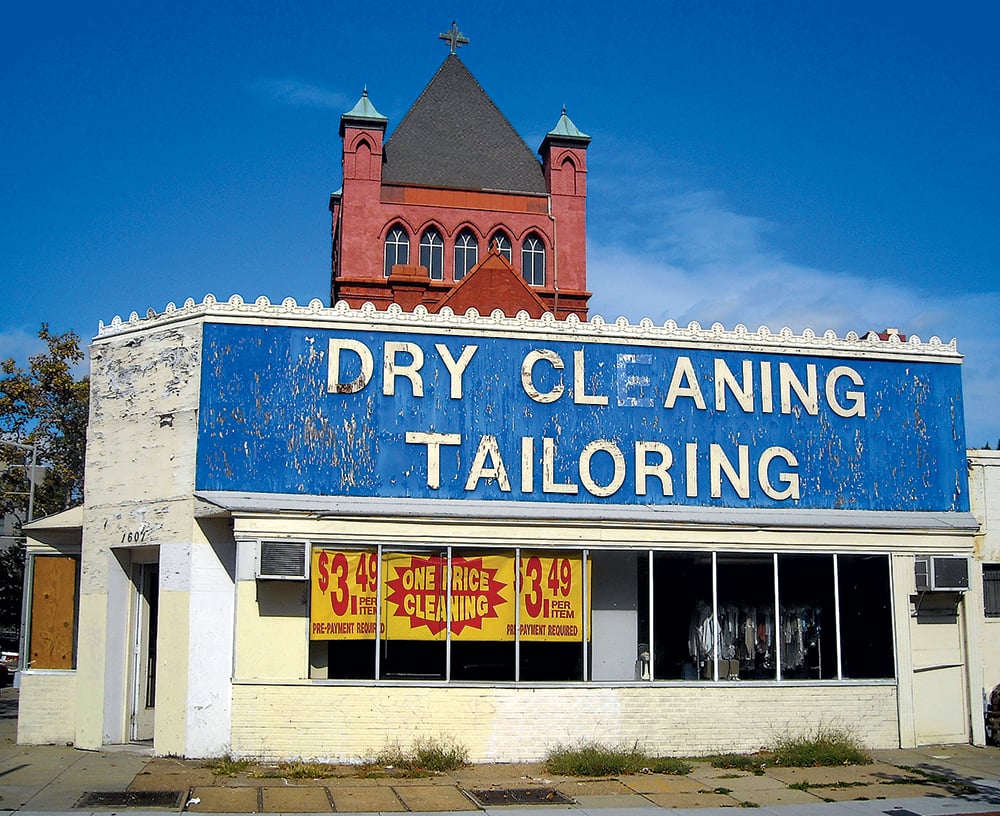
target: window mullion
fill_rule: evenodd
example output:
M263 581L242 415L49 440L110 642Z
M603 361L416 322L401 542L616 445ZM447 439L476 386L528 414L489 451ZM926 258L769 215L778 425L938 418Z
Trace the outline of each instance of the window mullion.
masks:
M719 681L719 666L718 662L720 647L719 617L718 610L718 575L717 552L712 551L712 597L713 645L712 649L713 673L713 681Z
M836 654L836 676L838 680L843 679L842 666L842 649L840 595L839 590L840 583L839 578L839 569L838 554L833 554L833 563L834 599Z

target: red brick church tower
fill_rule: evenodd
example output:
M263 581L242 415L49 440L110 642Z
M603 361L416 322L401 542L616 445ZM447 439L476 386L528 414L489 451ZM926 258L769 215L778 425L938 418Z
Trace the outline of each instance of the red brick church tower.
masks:
M469 41L453 26L442 36L451 46L448 57L386 142L387 119L377 111L365 92L353 109L341 117L340 133L343 140L343 187L330 198L333 237L331 304L342 300L357 308L369 300L380 310L395 302L408 311L421 304L434 313L447 305L460 315L472 306L485 315L498 308L510 317L523 309L536 318L549 311L561 319L573 313L585 320L589 296L586 278L586 151L591 138L577 129L564 110L555 127L542 141L539 161L457 56L456 47Z

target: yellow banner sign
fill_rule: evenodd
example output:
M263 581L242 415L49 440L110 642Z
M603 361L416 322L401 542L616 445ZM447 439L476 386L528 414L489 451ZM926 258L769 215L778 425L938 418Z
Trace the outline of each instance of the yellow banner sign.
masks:
M386 639L426 640L444 638L449 620L452 640L506 640L506 624L513 616L514 581L513 560L509 555L494 555L474 557L456 557L452 559L450 601L444 576L447 568L447 558L439 556L426 557L406 554L389 554L384 558Z
M378 560L375 551L335 551L314 548L312 557L311 606L311 639L318 640L343 639L374 639L377 625L378 583Z
M519 634L522 641L546 641L581 642L583 638L583 577L582 557L578 554L554 555L540 554L522 554L520 566L521 589Z
M391 553L383 554L381 595L378 591L378 560L375 551L341 551L318 549L313 551L311 593L311 639L318 640L375 638L378 606L381 597L381 636L388 640L443 640L449 625L451 639L467 641L512 641L515 634L515 560L512 554L452 557L450 591L446 578L448 563L446 556ZM522 640L581 642L583 637L583 606L582 557L578 554L562 556L522 555L520 567L520 636Z

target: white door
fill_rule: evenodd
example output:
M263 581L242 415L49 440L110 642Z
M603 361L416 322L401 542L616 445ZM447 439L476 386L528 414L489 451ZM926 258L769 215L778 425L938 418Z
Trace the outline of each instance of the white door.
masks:
M130 739L134 741L146 741L153 739L156 685L156 656L158 601L158 563L141 563L133 565L134 600L133 613L133 640Z
M916 617L911 619L911 644L913 659L913 685L916 740L918 744L965 743L970 740L970 721L967 700L967 664L964 645L964 604L948 593L926 593Z

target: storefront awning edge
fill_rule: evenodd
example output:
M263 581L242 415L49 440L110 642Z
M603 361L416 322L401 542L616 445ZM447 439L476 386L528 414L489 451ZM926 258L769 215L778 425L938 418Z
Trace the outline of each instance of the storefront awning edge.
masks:
M374 518L413 517L471 520L547 521L557 523L599 523L653 525L712 525L725 528L853 529L976 534L980 528L977 519L969 512L931 512L694 507L674 505L560 504L526 502L452 501L428 499L395 499L217 491L195 491L196 498L234 514L301 514L318 517L361 517Z

